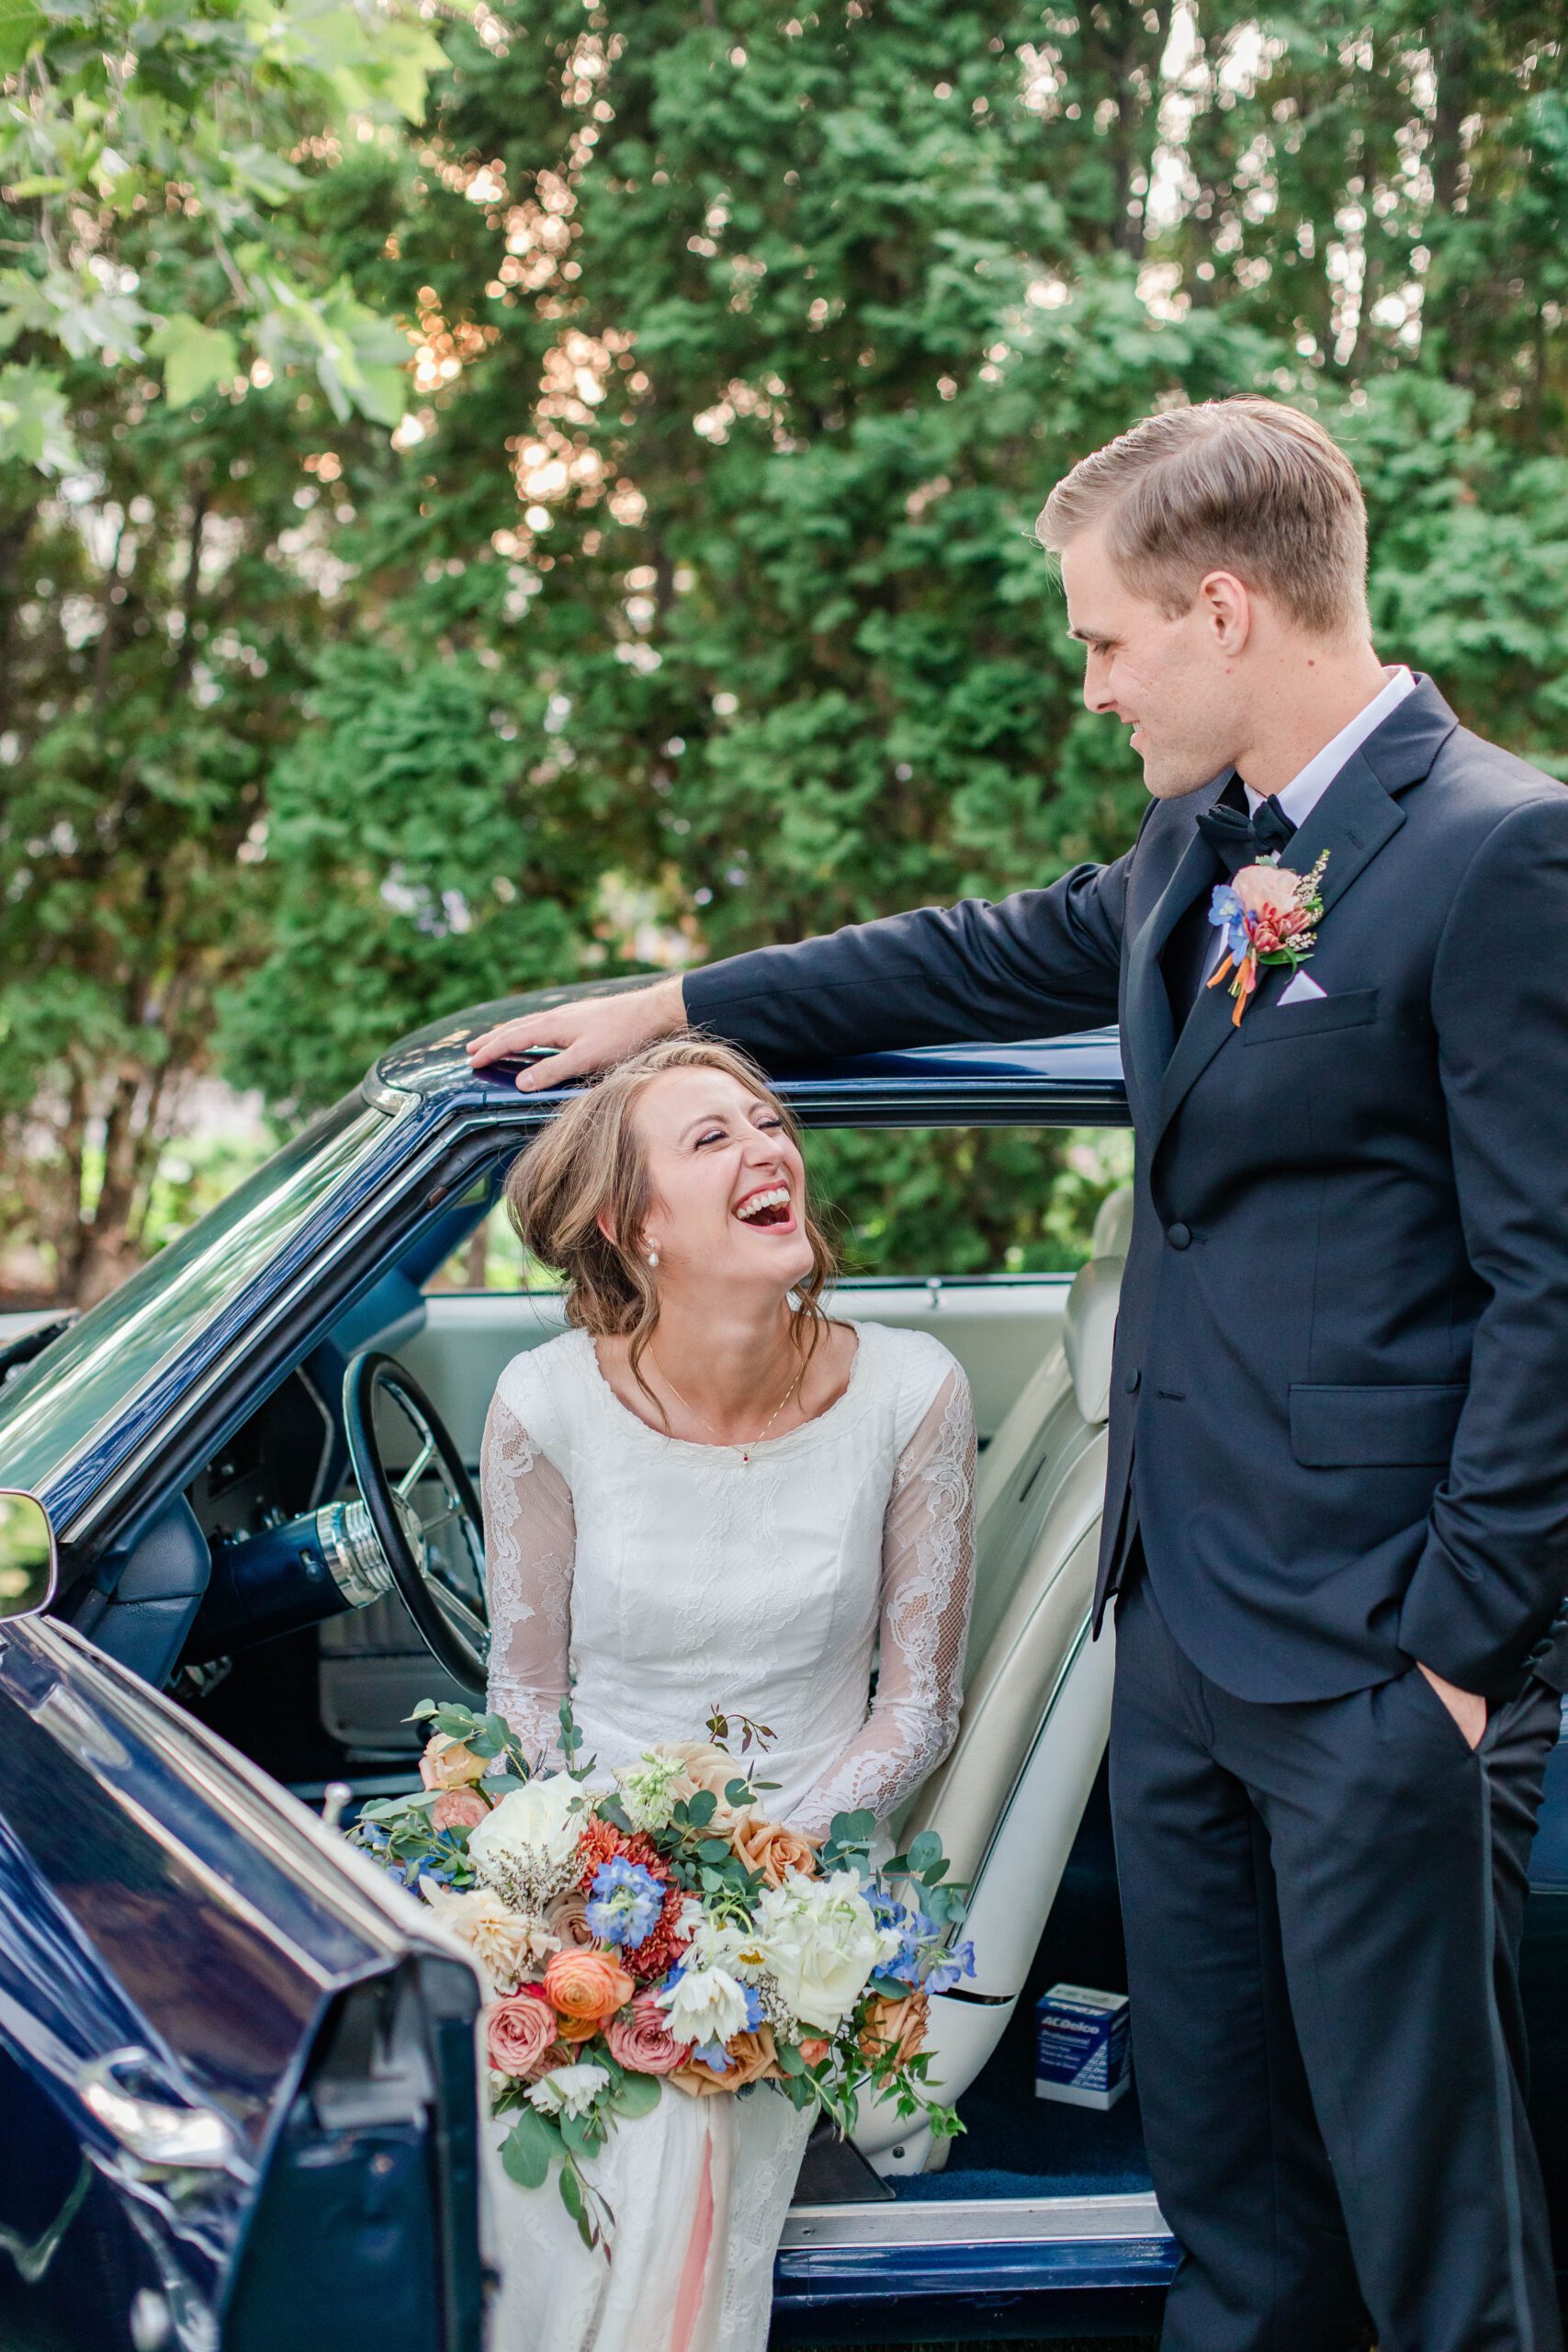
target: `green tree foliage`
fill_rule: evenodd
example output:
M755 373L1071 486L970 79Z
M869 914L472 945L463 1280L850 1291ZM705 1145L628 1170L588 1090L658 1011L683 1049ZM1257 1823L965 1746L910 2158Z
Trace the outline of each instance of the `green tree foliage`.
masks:
M321 526L351 513L343 469L373 461L402 406L410 346L394 320L364 300L364 209L407 154L391 126L421 112L424 74L441 54L422 18L324 7L21 0L0 25L0 1135L6 1241L42 1288L84 1300L108 1287L166 1227L168 1185L154 1184L160 1151L209 1054L215 989L264 952L269 874L258 865L268 775L291 739L344 572Z
M1308 0L1287 16L1177 0L533 0L455 32L421 134L315 174L311 225L369 310L405 318L418 345L411 411L389 458L351 421L304 446L340 488L311 517L343 583L316 644L298 632L259 739L269 802L256 939L222 973L227 1068L299 1106L351 1082L389 1034L518 985L732 949L966 891L998 894L1123 847L1144 805L1138 767L1114 729L1089 717L1032 519L1063 469L1157 403L1259 387L1317 410L1355 453L1373 516L1373 606L1382 651L1431 668L1467 721L1566 774L1562 289L1568 113L1561 27L1536 0L1483 13L1390 0ZM995 1138L943 1169L946 1208L928 1206L925 1146L890 1136L874 1155L840 1154L843 1213L867 1263L943 1214L964 1261L1071 1247L1091 1197L1056 1231L1075 1171L1049 1148L1016 1170ZM1015 1225L1002 1232L989 1204L1016 1182Z
M998 894L1123 846L1144 803L1137 768L1113 729L1086 715L1054 584L1031 533L1044 491L1072 460L1159 402L1262 387L1319 408L1364 466L1376 539L1373 597L1384 650L1434 667L1467 718L1550 764L1562 759L1561 274L1562 65L1543 11L1478 21L1331 0L1277 23L1221 7L973 0L839 0L787 17L770 0L542 0L497 43L469 42L431 125L437 155L397 230L404 305L421 310L429 354L416 458L354 526L355 559L383 591L375 663L334 668L275 813L282 927L233 1026L237 1069L316 1099L350 1080L377 1036L475 996L637 955L626 899L713 954L967 891ZM893 1137L827 1156L861 1262L891 1267L899 1235L957 1263L1063 1263L1085 1230L1053 1231L1061 1151L955 1140L940 1165L928 1140ZM515 736L509 782L479 720L409 797L401 747L366 755L386 709L426 705L433 649L457 683L489 662ZM527 874L525 898L493 908L496 888ZM537 857L554 817L558 878ZM1005 1233L988 1206L998 1190L1014 1202ZM471 923L443 940L438 907Z
M350 278L325 269L300 199L310 185L303 161L378 121L422 119L427 77L443 51L418 12L283 0L15 0L0 16L0 65L7 93L0 117L0 214L11 259L0 271L0 349L13 356L0 372L0 456L54 476L80 464L70 417L98 368L158 363L165 401L183 408L262 356L271 371L308 367L339 418L355 410L391 424L402 414L406 350L400 336L359 301Z

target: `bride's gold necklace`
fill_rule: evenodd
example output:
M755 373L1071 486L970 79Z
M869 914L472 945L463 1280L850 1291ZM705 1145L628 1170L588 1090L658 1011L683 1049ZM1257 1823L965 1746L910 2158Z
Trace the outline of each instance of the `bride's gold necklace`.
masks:
M660 1375L687 1412L699 1421L720 1444L739 1453L742 1465L750 1463L750 1448L762 1442L774 1423L790 1402L800 1384L806 1366L803 1363L784 1395L756 1438L747 1442L725 1441L711 1422L686 1399L660 1364L650 1345L649 1353Z

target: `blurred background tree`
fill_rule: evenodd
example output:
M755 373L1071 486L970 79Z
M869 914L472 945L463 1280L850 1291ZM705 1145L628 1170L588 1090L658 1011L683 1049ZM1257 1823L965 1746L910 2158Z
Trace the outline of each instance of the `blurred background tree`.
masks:
M252 605L275 630L232 704L256 798L192 896L219 910L197 996L229 1075L289 1115L341 1091L395 1032L512 988L689 959L968 890L994 895L1124 846L1144 802L1137 765L1114 730L1089 718L1032 518L1055 476L1156 403L1263 388L1318 410L1362 466L1374 526L1373 603L1382 650L1431 668L1466 720L1566 775L1563 312L1568 123L1561 31L1543 6L1438 13L1401 0L1315 0L1279 18L1216 0L536 0L453 30L422 127L308 162L300 214L333 279L409 336L410 409L393 434L282 406L263 450L246 396L243 507L309 540ZM860 1262L875 1271L919 1247L968 1264L1070 1262L1100 1190L1063 1146L1020 1154L1001 1136L935 1164L925 1142L890 1135L877 1153L822 1149ZM188 465L191 424L163 403L167 465ZM211 451L211 481L233 499L232 460Z
M329 437L385 440L405 408L407 337L360 297L341 219L349 155L391 142L423 113L425 75L443 52L420 13L183 0L17 0L1 19L0 285L0 1126L6 1243L14 1278L81 1303L109 1288L167 1228L171 1179L159 1166L175 1129L200 1117L190 1088L208 1068L215 989L265 952L269 876L258 863L268 776L297 729L297 706L344 571L321 526L351 512L338 497L312 514L321 483L313 452Z

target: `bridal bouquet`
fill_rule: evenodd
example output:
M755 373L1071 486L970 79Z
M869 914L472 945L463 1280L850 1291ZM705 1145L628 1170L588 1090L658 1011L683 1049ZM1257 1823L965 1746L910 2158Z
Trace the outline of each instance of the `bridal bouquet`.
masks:
M491 2114L513 2118L501 2150L508 2174L525 2188L539 2188L558 2164L560 2193L586 2244L605 2245L606 2211L581 2168L619 2125L649 2112L665 2086L690 2097L728 2096L771 2081L798 2108L815 2107L849 2130L862 2089L947 2136L963 2127L931 2095L922 2050L929 1996L974 1973L972 1950L951 1943L964 1909L935 1835L926 1832L876 1874L869 1867L870 1813L839 1815L820 1845L767 1819L760 1789L727 1749L730 1722L716 1713L706 1740L658 1744L615 1771L613 1793L590 1790L569 1702L560 1711L567 1770L536 1772L502 1717L423 1701L412 1719L432 1724L418 1793L366 1805L350 1833L470 1948L492 1995L485 2013ZM741 1717L742 1753L769 1736Z

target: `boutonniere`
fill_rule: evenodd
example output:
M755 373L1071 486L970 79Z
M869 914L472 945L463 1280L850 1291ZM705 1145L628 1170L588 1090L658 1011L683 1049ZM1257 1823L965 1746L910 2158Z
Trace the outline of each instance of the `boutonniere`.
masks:
M1271 857L1239 869L1229 882L1216 885L1212 895L1208 922L1221 932L1224 953L1207 984L1212 989L1230 977L1235 1007L1231 1024L1238 1026L1257 985L1258 966L1302 966L1316 948L1316 925L1323 912L1320 883L1329 853L1324 852L1308 874L1296 873Z

